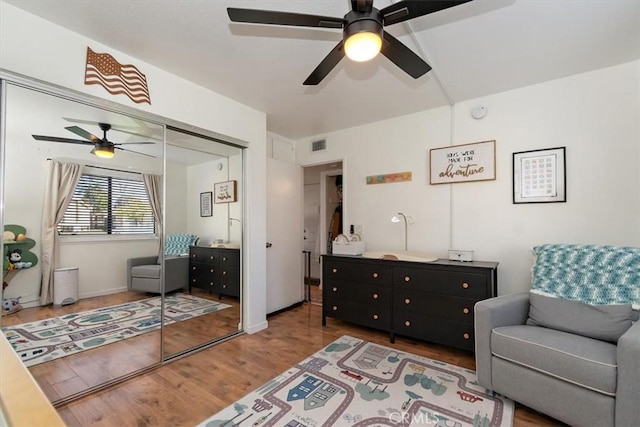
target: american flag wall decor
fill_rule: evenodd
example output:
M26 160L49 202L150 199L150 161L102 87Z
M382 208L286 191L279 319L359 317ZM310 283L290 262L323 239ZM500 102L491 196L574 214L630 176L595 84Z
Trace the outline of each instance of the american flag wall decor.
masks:
M112 95L125 94L135 103L141 103L145 102L151 105L149 91L147 85L146 76L139 71L134 65L128 64L120 64L112 55L105 53L97 53L88 47L87 52L85 74L85 85L98 84L105 88Z

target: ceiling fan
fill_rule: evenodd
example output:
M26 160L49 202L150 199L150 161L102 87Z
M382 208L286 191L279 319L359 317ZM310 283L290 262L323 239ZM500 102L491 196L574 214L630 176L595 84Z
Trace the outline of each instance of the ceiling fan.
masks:
M439 0L403 0L379 10L373 6L373 0L351 0L351 10L342 18L303 14L289 12L234 8L226 8L232 22L339 29L343 29L343 38L323 60L305 81L303 85L318 85L345 55L354 61L363 62L372 59L380 52L401 69L416 79L431 70L430 66L404 44L384 30L384 27L432 13L465 3L472 0L459 0L455 1Z
M100 158L113 158L116 150L128 151L137 154L144 155L150 157L156 157L148 154L120 147L122 145L145 144L154 144L154 142L118 143L113 143L107 139L107 132L111 129L111 125L107 123L100 123L98 124L103 133L103 138L100 138L77 126L73 126L65 127L65 129L85 139L81 140L77 139L65 138L50 136L36 135L32 135L35 140L66 143L94 145L94 149L90 152Z

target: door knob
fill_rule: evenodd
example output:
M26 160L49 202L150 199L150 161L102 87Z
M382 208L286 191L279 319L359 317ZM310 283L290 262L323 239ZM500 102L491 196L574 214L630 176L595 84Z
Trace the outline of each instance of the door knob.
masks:
M267 242L266 244L266 248L268 248L272 247L272 243L271 242Z

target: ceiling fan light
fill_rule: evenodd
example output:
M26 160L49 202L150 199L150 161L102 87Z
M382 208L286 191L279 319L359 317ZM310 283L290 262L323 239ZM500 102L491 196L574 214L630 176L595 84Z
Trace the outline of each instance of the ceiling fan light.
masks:
M110 159L114 157L114 151L113 147L96 147L94 150L94 155L101 158Z
M348 37L345 42L345 52L347 57L352 60L358 62L364 62L373 59L380 51L382 44L382 40L379 34L367 31L365 32L358 32Z

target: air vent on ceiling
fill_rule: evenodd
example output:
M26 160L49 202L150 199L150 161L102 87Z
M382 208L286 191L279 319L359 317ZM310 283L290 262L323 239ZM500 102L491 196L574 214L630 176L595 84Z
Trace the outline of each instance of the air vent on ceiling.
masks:
M321 139L323 140L313 141L312 144L312 152L314 152L324 150L326 149L326 139Z

